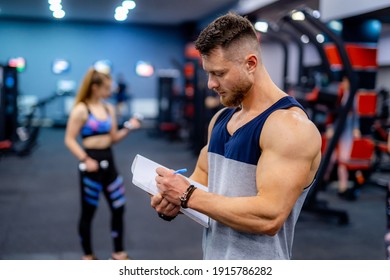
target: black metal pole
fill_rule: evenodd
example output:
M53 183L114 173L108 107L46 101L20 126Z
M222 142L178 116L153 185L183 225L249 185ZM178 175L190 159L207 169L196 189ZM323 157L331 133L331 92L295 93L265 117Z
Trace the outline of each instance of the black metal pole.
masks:
M309 203L314 201L316 193L319 190L323 183L324 176L326 169L329 164L332 154L342 133L348 113L351 109L353 105L353 101L357 90L357 78L355 73L353 69L343 42L341 38L334 33L322 22L318 19L313 16L311 10L305 8L301 10L305 15L305 19L317 28L324 33L333 41L336 46L343 64L345 74L349 81L350 85L350 90L348 98L346 104L342 106L338 118L334 134L327 148L324 156L321 162L319 169L317 173L317 179L315 184L312 188L308 195L307 199Z
M332 79L333 74L332 73L330 65L322 44L318 42L314 34L306 27L302 24L299 23L299 21L292 20L290 16L286 16L282 19L289 23L290 23L292 27L302 34L303 34L307 35L311 43L315 45L316 48L321 59L322 68L327 74L330 79Z
M283 50L284 55L283 68L283 88L286 92L288 89L288 84L287 80L288 74L288 64L289 56L288 51L287 42L281 38L276 34L269 32L265 32L267 33L261 33L264 34L266 36L268 36L273 40L279 43L281 46Z
M280 32L288 35L297 46L298 52L298 64L297 81L297 85L300 86L301 86L301 78L303 74L303 45L299 38L297 38L295 34L293 32L280 28L282 29L279 29Z

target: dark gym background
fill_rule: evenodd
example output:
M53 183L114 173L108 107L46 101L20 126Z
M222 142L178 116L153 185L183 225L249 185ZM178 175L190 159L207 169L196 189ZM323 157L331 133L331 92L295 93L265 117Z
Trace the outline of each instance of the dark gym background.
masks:
M64 131L60 129L44 129L40 137L40 143L37 150L28 158L11 157L3 158L0 163L1 188L0 193L0 259L80 259L80 252L76 228L79 208L76 161L67 151L63 144ZM202 227L186 217L180 217L170 223L162 221L149 205L149 198L144 192L131 184L130 166L134 156L138 153L175 169L186 167L191 172L195 165L196 159L186 143L169 141L165 139L149 137L147 129L135 133L114 148L119 170L125 178L127 189L126 235L126 246L130 256L136 259L201 259L201 247ZM384 191L376 187L365 186L359 200L354 202L341 201L332 190L321 194L332 207L348 211L351 224L342 226L334 220L303 212L297 225L295 243L293 253L295 259L384 259L383 235L385 230L385 214ZM94 223L94 242L99 258L109 258L111 250L111 242L109 236L109 213L104 200L102 198Z

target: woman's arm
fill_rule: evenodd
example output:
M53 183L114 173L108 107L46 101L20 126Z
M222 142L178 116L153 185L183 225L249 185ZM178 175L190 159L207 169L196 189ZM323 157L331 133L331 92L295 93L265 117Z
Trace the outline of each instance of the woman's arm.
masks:
M115 108L110 104L108 104L109 111L112 119L112 127L110 133L112 139L112 143L117 143L124 139L129 133L131 131L133 131L140 128L141 124L139 120L135 118L131 118L128 120L129 126L125 127L122 128L118 130L118 124L116 118Z
M65 135L64 142L67 147L78 160L83 161L86 159L87 155L86 153L79 143L78 144L77 138L80 132L82 127L86 120L86 110L84 110L83 105L79 104L72 110L68 119Z
M98 165L97 161L89 157L77 140L77 136L78 136L87 118L87 110L83 104L78 104L72 111L69 117L66 129L65 137L64 142L67 147L78 160L85 163L88 171L95 171L98 169Z

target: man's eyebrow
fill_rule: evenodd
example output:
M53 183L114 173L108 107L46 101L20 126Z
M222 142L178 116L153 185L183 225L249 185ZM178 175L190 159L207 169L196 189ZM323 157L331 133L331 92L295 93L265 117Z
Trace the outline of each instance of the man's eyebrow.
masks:
M214 74L218 72L218 73L225 72L225 69L212 69L210 70L204 70L208 73L210 73Z

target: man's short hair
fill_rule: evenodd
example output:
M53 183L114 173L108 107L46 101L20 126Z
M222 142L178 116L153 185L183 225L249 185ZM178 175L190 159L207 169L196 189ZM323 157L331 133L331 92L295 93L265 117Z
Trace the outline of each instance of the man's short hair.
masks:
M198 38L195 42L195 47L200 53L204 55L208 55L211 51L219 46L226 49L233 43L243 38L247 38L252 39L258 41L257 38L256 32L251 22L246 18L231 12L216 19L205 28L200 34Z

